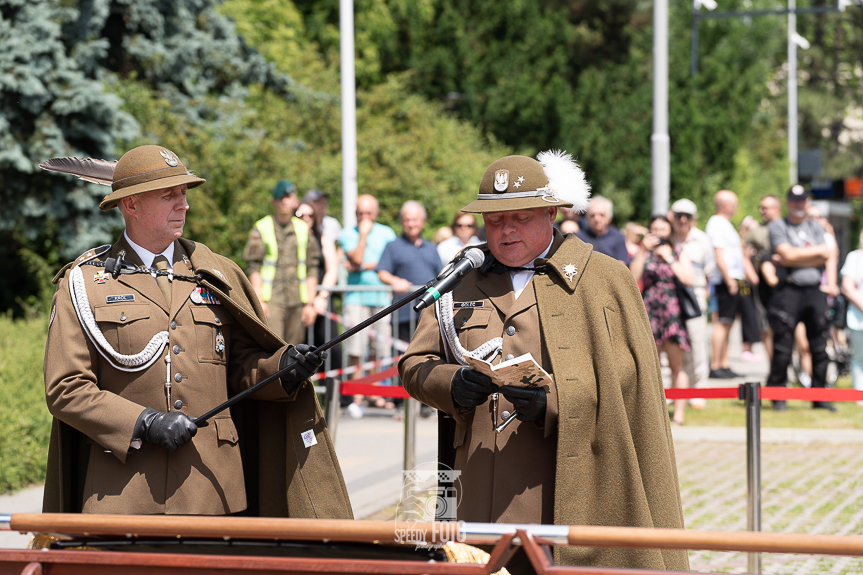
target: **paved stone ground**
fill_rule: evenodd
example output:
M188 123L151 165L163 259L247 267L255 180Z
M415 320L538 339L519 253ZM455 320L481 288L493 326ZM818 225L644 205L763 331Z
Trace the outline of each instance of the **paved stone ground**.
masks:
M863 443L830 444L818 443L762 443L762 530L766 532L816 534L863 535ZM746 531L746 448L743 442L675 441L686 528L731 531ZM863 558L783 554L763 554L762 573L789 575L828 574L833 575L863 573ZM703 572L746 573L747 555L743 553L692 551L690 555L691 569Z

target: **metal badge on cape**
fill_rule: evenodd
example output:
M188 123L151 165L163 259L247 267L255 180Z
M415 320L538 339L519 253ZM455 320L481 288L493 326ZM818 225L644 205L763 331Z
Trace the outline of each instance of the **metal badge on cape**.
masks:
M571 282L573 281L574 277L578 272L576 266L573 264L567 264L563 266L563 273L566 278Z

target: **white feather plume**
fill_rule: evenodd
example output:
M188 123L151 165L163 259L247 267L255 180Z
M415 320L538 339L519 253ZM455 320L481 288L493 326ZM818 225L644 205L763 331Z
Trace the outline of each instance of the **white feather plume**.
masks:
M549 180L549 187L553 196L560 200L573 204L572 209L576 212L584 212L587 208L590 195L590 186L585 178L585 174L579 167L570 154L560 150L550 150L538 153L537 158Z

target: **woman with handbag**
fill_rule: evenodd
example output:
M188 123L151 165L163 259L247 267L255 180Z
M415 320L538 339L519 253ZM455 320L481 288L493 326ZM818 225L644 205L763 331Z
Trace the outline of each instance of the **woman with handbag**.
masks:
M671 224L665 216L654 216L650 221L648 234L644 237L641 250L632 260L630 268L637 281L643 281L643 298L650 322L658 352L665 351L671 371L672 387L684 389L689 387L689 378L683 367L683 353L689 350L689 341L680 299L678 293L679 286L691 286L695 274L688 257L682 252L682 247L673 244ZM673 424L683 425L686 400L674 401Z

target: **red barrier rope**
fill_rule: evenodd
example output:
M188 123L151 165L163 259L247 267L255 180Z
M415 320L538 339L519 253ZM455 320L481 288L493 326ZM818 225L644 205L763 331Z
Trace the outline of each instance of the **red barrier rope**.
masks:
M406 398L410 396L402 386L394 386L374 385L374 383L397 376L399 371L396 365L380 372L370 374L364 377L349 381L341 384L341 395L348 395L379 396L394 398Z
M856 401L863 400L863 391L859 391L851 389L799 388L771 387L764 387L760 388L760 399L777 400L796 400L819 401Z
M712 399L723 398L738 399L738 389L735 387L728 387L726 388L709 388L665 389L666 399L692 399L697 398Z
M760 397L764 400L795 400L818 401L863 401L863 391L848 389L814 388L760 387ZM735 399L739 398L737 387L728 387L726 388L700 388L678 389L670 388L665 390L666 398L670 400L700 398L709 399L726 398Z

